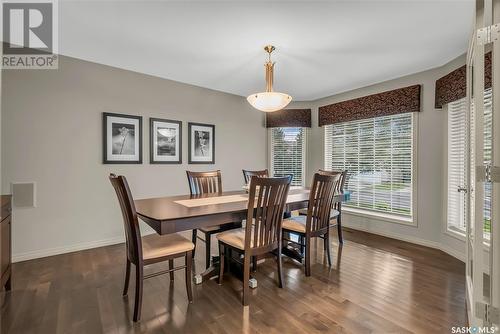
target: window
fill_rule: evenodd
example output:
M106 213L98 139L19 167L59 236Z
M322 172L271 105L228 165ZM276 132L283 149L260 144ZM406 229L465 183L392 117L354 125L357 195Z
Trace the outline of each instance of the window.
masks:
M455 101L448 104L448 181L447 204L447 218L448 230L452 231L465 232L466 224L466 202L467 198L464 191L459 192L459 189L467 187L466 172L467 165L466 162L466 155L467 145L465 138L467 138L467 113L466 98Z
M347 122L325 126L325 168L331 170L348 170L346 189L351 192L351 200L345 203L348 207L401 216L407 218L412 216L412 190L413 132L413 118L412 113L400 114Z
M466 174L467 166L466 160L467 158L467 143L465 139L469 138L467 131L467 119L466 98L448 103L448 194L447 221L448 231L465 233L466 227L466 204L467 198L464 192L458 192L459 188L467 186ZM492 93L491 89L486 89L484 96L484 164L491 164L492 150ZM484 235L488 240L491 229L491 202L492 190L491 183L485 183L484 196ZM474 137L470 137L471 159L470 167L471 179L474 179L475 175L474 166L475 166ZM471 104L471 119L474 119L474 108ZM472 121L471 126L471 133L474 133L474 124ZM473 221L474 214L471 210L470 216ZM475 194L471 193L472 199Z
M292 174L293 176L291 186L304 186L305 168L305 146L306 128L271 128L271 175L278 176L282 176Z

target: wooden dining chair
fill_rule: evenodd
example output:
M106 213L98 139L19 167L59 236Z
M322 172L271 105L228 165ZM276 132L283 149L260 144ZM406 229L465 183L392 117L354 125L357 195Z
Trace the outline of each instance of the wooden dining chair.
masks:
M269 174L268 169L251 171L252 170L247 170L243 169L242 172L243 172L244 180L245 184L248 184L251 178L251 177L255 176L260 177L269 177Z
M330 227L337 227L339 243L343 245L343 238L341 218L342 218L342 202L334 202L330 215ZM336 175L340 174L340 179L337 186L336 193L344 193L344 188L347 178L348 170L340 171L328 171L319 169L318 173L328 175ZM299 215L307 215L307 209L299 209Z
M251 180L250 184L247 214L247 222L244 228L236 229L220 233L216 236L219 243L220 261L219 284L222 284L225 258L228 250L233 251L243 256L243 292L242 301L243 305L248 305L249 292L250 264L251 259L258 256L269 255L276 257L278 273L278 284L281 289L283 286L283 278L281 253L282 245L282 231L283 211L287 198L290 185L290 178L286 177L280 178L267 178L254 176ZM228 257L229 260L235 260L231 257Z
M197 196L207 194L218 194L222 193L222 179L220 170L214 171L198 172L190 171L186 171L190 190L191 196ZM193 252L193 256L195 255L197 238L205 242L205 246L206 268L208 269L210 265L211 255L211 235L233 228L239 227L241 223L230 223L222 225L209 226L198 229L193 229L192 234L192 242L195 246L195 250ZM205 234L205 239L198 238L197 235L198 230Z
M315 237L323 238L324 242L324 249L327 254L329 267L331 264L329 232L330 222L330 213L335 195L340 181L341 174L328 174L317 172L314 176L309 198L309 202L306 216L302 215L292 217L283 221L283 232L287 234L294 234L299 236L299 241L298 243L289 239L284 239L288 243L299 244L301 249L305 248L305 270L306 276L310 276L311 271L310 267L311 249L311 239Z
M155 234L144 237L141 237L138 220L132 195L125 177L110 174L109 178L118 198L122 213L126 239L126 247L127 255L125 281L123 292L123 296L127 296L129 284L131 264L134 264L136 277L134 312L133 317L134 323L140 319L141 313L143 289L143 281L149 278L168 273L170 274L170 279L174 280L174 271L178 270L185 269L186 290L189 302L193 301L191 283L192 253L194 246L192 242L177 234L159 235ZM144 267L153 264L169 260L169 264L168 269L160 272L144 275ZM174 267L174 258L185 257L185 265Z

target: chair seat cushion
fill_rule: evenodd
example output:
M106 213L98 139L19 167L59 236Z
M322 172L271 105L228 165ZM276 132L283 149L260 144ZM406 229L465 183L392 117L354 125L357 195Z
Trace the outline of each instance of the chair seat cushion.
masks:
M213 226L209 226L200 228L198 229L204 233L216 231L220 229L221 228L220 225L217 225Z
M296 216L283 220L282 228L286 230L295 231L295 232L304 233L306 232L306 222L307 216L301 215L297 216Z
M330 219L336 218L341 213L338 210L332 209L330 215ZM302 209L298 210L300 216L301 215L307 216L307 208Z
M143 259L147 260L164 257L189 251L194 249L194 244L189 240L177 234L160 235L156 234L152 234L142 238Z
M239 229L234 229L223 232L220 233L216 235L216 238L220 241L226 244L242 250L244 250L245 242L245 228L237 228ZM253 239L251 242L251 247L253 247Z

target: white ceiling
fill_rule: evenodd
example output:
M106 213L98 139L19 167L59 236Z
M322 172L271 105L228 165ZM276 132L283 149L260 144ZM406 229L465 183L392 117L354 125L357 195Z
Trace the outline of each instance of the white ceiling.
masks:
M244 96L264 90L264 45L271 43L275 45L275 90L288 93L296 100L311 100L439 66L465 52L468 38L472 25L473 1L367 1L324 1L320 2L250 1L147 2L143 1L63 1L59 3L59 46L61 54Z

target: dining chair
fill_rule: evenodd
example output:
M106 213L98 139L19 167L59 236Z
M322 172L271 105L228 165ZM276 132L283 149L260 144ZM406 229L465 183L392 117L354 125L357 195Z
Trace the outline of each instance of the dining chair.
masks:
M341 220L342 216L342 202L334 202L330 215L330 224L333 219L334 223L329 226L333 227L337 226L338 236L339 242L342 246L343 242L343 237ZM328 175L335 175L340 174L340 178L337 189L336 188L336 193L344 193L344 188L346 181L348 172L347 170L341 171L328 171L319 169L318 173ZM307 215L307 209L299 209L299 215Z
M129 287L131 264L134 264L136 277L135 286L135 298L133 319L135 323L140 320L141 314L143 287L143 281L149 278L168 273L170 274L170 279L174 281L174 271L178 270L185 269L186 290L189 302L193 301L191 282L193 243L187 239L177 234L157 235L157 234L141 237L139 224L134 202L125 176L117 176L114 174L110 174L109 178L118 198L121 209L125 231L127 258L126 265L125 282L123 292L123 296L127 296ZM162 271L144 275L144 268L145 266L166 261L168 261L168 269ZM174 259L182 257L185 257L185 265L174 267Z
M206 194L222 194L222 179L220 170L214 171L198 172L190 171L186 171L190 190L191 196L198 196ZM211 258L211 237L212 235L229 229L241 226L234 223L231 223L222 225L210 226L192 230L192 242L195 246L193 253L195 256L197 238L205 242L205 254L206 268L209 269ZM198 230L205 234L205 239L198 238L197 234Z
M244 180L245 184L248 184L252 176L263 177L269 177L269 174L268 169L251 171L252 170L247 170L243 169L242 172L243 172Z
M290 185L290 177L276 178L267 178L253 176L250 183L248 207L247 212L246 227L223 232L216 235L219 243L220 261L219 284L222 284L226 254L230 253L234 251L238 254L243 255L243 288L242 305L248 305L249 292L250 264L251 259L256 257L265 255L276 257L278 273L278 284L281 289L283 286L283 277L281 251L282 249L282 230L283 212L287 197ZM240 261L230 256L228 260Z
M260 170L253 170L255 171L247 170L243 169L242 171L243 173L245 185L247 185L248 186L250 181L253 176L260 177L269 177L269 174L268 169ZM256 271L257 267L257 261L258 261L257 257L253 257L252 266L253 271Z
M323 238L324 242L324 249L327 254L329 267L331 264L329 231L330 225L330 213L336 192L339 186L341 174L328 174L317 172L314 176L310 192L308 208L306 216L302 215L296 216L283 220L283 232L286 234L294 234L299 236L299 242L284 238L286 242L297 244L303 249L305 248L305 270L306 276L310 276L311 271L310 267L311 249L311 239L315 237Z

